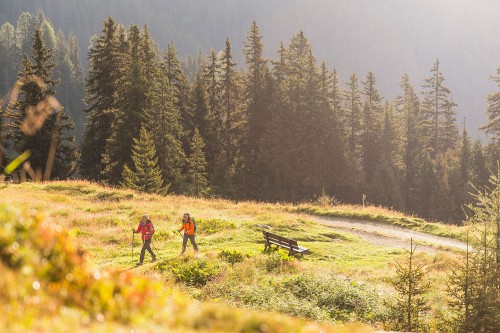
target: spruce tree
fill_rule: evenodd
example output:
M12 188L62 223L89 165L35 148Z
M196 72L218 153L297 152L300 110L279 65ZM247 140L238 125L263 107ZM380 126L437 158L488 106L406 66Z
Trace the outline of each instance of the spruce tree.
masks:
M110 130L115 118L115 114L117 106L118 83L122 77L124 68L120 68L121 63L119 60L120 56L117 30L118 26L110 16L104 23L103 33L94 41L90 48L88 57L89 63L89 75L85 85L87 92L86 102L89 107L85 110L86 114L86 118L85 130L81 152L80 167L80 173L85 178L93 180L100 180L105 178L103 173L105 166L102 160L103 155L106 151L106 142L109 138L111 134Z
M207 91L206 83L203 77L202 73L203 69L199 69L201 70L196 74L191 91L190 102L190 112L192 115L192 126L199 129L200 135L207 140L211 135L213 130L210 125L210 117L209 119L211 113Z
M500 280L500 169L497 163L497 173L491 175L487 189L479 190L474 194L474 203L467 205L469 216L467 221L473 228L475 237L470 240L474 251L467 251L462 263L450 277L450 293L452 297L452 304L457 312L457 316L462 332L498 332L500 328Z
M252 196L257 195L259 191L260 182L263 172L261 163L255 163L256 159L260 154L264 132L270 116L270 109L272 89L269 78L270 74L267 62L263 55L263 47L262 36L255 21L253 21L250 30L244 43L243 53L245 57L245 62L247 66L247 71L243 78L243 95L244 111L247 120L243 129L243 134L241 146L242 154L242 166L240 167L239 182L240 191Z
M401 88L404 90L402 96L398 97L396 101L396 106L400 111L400 125L402 144L400 154L400 158L402 162L402 187L404 190L404 205L409 212L415 213L420 212L421 195L430 195L419 191L419 175L423 162L424 152L423 154L424 144L422 134L422 124L418 97L406 74L402 78Z
M125 165L123 169L123 178L122 185L131 188L135 190L149 193L166 194L170 185L165 186L162 177L161 172L158 166L158 159L156 153L154 142L145 127L141 127L139 139L134 138L133 143L131 161L132 161L130 165Z
M41 30L36 28L33 35L32 60L27 55L23 59L18 77L20 85L18 97L7 109L6 116L9 120L10 135L15 151L19 153L31 150L30 163L33 170L43 170L44 179L57 178L66 178L75 171L76 149L74 145L74 138L72 132L74 126L60 105L54 97L54 88L59 82L52 79L54 65L52 51L45 46Z
M205 82L208 100L208 104L210 112L207 117L209 125L210 131L209 135L204 132L206 143L207 169L212 178L216 170L216 166L219 162L222 154L221 150L222 146L221 141L221 132L223 124L223 120L221 102L221 89L222 89L220 77L221 73L221 66L220 61L214 49L211 49L203 74Z
M167 77L164 73L159 73L153 84L152 88L149 92L151 101L151 106L145 109L146 117L146 125L155 143L158 158L158 162L164 181L171 184L170 189L175 193L181 193L184 187L185 177L183 174L186 158L181 139L183 135L183 130L181 122L181 116L179 110L175 108L173 101L173 95Z
M496 139L500 138L500 91L489 94L487 97L487 102L488 104L486 112L488 117L488 121L486 125L481 128L489 135ZM498 68L496 75L490 78L500 87L500 68Z
M444 84L444 77L440 69L440 63L438 58L430 70L431 76L424 81L423 88L423 92L424 100L423 104L425 137L427 142L427 147L432 148L432 157L435 157L439 152L443 152L451 148L455 142L458 136L458 132L456 128L455 115L454 107L457 105L450 99L451 92Z
M117 108L115 118L111 127L111 135L106 141L106 152L103 154L102 161L105 165L103 172L109 182L114 183L119 183L121 179L123 168L125 164L130 164L131 160L132 138L138 137L141 126L146 122L146 111L151 105L151 97L148 93L151 87L152 82L151 77L147 77L147 71L155 65L145 62L145 52L150 51L144 44L151 44L148 35L142 33L138 26L132 25L129 30L127 43L129 47L126 56L126 61L127 69L122 78L118 83L118 91L116 105Z
M183 128L190 132L194 130L193 118L189 104L190 90L188 80L181 67L181 63L178 58L176 50L172 43L169 43L166 50L163 55L163 60L161 66L168 79L168 82L171 88L173 96L173 102L181 117ZM185 148L189 147L189 141L187 137L183 139Z
M0 92L6 92L12 87L16 80L16 70L17 66L16 61L17 61L16 56L17 51L15 42L15 28L9 22L5 22L0 28Z
M486 185L489 178L489 174L486 167L486 158L484 155L482 142L478 139L477 139L473 146L472 151L472 160L471 183L478 189L482 191Z
M229 38L226 38L226 47L222 55L221 64L221 94L220 98L221 102L222 122L220 141L222 148L221 160L219 162L217 173L219 177L218 181L221 187L222 192L226 194L234 194L235 190L234 186L235 182L236 164L239 157L239 145L241 142L241 129L243 122L240 101L240 89L239 74L235 69L236 63L234 63Z
M205 146L202 138L197 128L196 128L193 135L191 139L191 150L192 152L188 160L188 193L195 196L205 196L209 190L206 171L205 172L206 166L205 156L203 150L204 146Z
M430 308L427 299L427 294L430 288L430 284L424 280L426 273L423 264L416 262L415 254L416 246L411 238L410 247L407 257L406 263L403 265L397 263L396 271L397 277L393 284L398 294L394 308L397 318L397 328L410 332L420 332L424 324L423 317Z
M373 72L369 72L367 76L366 81L362 82L363 86L364 105L363 109L362 134L362 151L363 169L366 177L366 181L370 181L376 167L377 167L381 153L379 147L380 120L382 119L382 99L376 87L376 79Z
M346 119L345 123L347 128L347 137L349 154L357 160L360 155L360 151L362 124L362 106L358 80L356 74L352 74L348 82L346 82L347 87L346 92Z

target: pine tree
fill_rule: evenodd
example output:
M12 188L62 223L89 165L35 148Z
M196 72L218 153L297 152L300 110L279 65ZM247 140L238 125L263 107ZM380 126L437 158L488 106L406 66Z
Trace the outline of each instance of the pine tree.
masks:
M118 82L122 79L123 69L121 66L118 35L117 31L118 26L110 16L104 23L102 35L97 38L90 48L89 55L89 76L86 82L86 88L87 92L86 103L90 106L85 111L87 115L86 126L83 140L80 164L80 173L85 178L95 180L100 180L105 178L103 173L105 166L102 160L103 155L106 151L106 142L109 138L111 134L110 128L115 120L115 116L117 105L117 97L119 86Z
M0 28L0 92L6 92L12 87L16 80L16 70L17 66L16 61L16 51L15 28L9 22L5 22Z
M123 178L122 185L131 188L135 190L149 193L164 194L168 191L169 185L165 186L162 177L161 172L158 166L158 159L156 155L155 145L151 137L145 128L146 127L141 127L139 139L133 139L133 143L131 161L132 159L131 166L125 165L123 169Z
M200 135L207 140L212 133L212 129L210 125L210 118L211 113L207 91L206 83L202 75L203 68L196 75L193 84L193 88L191 89L190 104L190 114L192 114L192 126L199 129Z
M489 176L486 166L486 159L484 155L483 148L481 141L477 139L473 146L472 151L472 166L471 183L478 189L482 191L487 184Z
M428 150L424 150L419 158L419 164L417 177L416 202L414 203L416 206L416 213L426 218L432 217L431 216L433 204L435 202L437 193L435 191L437 179L435 172L433 161Z
M26 12L22 12L17 22L15 34L16 42L16 46L19 51L18 54L19 58L16 59L17 61L20 60L23 55L30 55L31 51L31 38L33 35L35 28L35 21L32 15Z
M467 222L474 227L474 233L478 237L472 239L473 251L467 253L462 264L450 278L450 289L453 303L458 311L458 320L462 324L463 332L498 332L500 328L500 280L500 168L497 163L497 173L491 175L487 189L477 191L474 195L475 202L466 206L470 212Z
M206 165L205 157L203 152L204 144L203 140L197 128L196 128L192 137L191 142L191 149L192 153L188 161L188 193L195 196L204 196L208 194L209 188L208 186L207 175L205 171Z
M220 142L222 149L222 153L218 171L220 179L221 191L227 194L235 193L234 185L235 183L236 164L239 157L239 145L241 141L241 133L240 129L243 124L242 114L240 106L240 89L239 76L235 69L236 63L233 62L230 39L226 38L226 47L223 53L221 61L221 100L222 124Z
M373 72L369 72L366 81L362 82L364 99L363 118L362 122L363 126L361 135L362 137L362 151L363 169L365 173L366 181L370 181L375 169L379 162L379 158L381 154L379 146L380 121L382 112L382 107L381 103L382 99L376 87L376 80Z
M185 153L182 147L182 143L183 129L181 123L181 118L179 110L175 108L173 101L174 99L167 77L164 73L158 73L157 77L154 81L152 89L149 91L151 102L151 106L145 109L146 117L146 125L155 143L159 165L164 181L171 184L170 189L175 193L181 193L183 189L185 180L185 176L183 176L183 169L185 165L186 159Z
M456 128L454 107L457 105L450 98L451 91L444 85L444 77L440 70L439 64L439 59L437 59L430 71L432 75L424 81L423 90L424 101L423 106L425 124L424 125L425 137L427 141L427 147L432 148L432 156L435 157L439 152L443 152L452 147L456 140L458 132Z
M246 112L248 119L248 140L254 149L258 149L260 140L261 140L268 115L266 105L269 100L266 82L266 76L267 62L263 56L263 49L262 36L255 21L253 21L251 28L244 43L243 52L245 56L245 62L248 68L248 72L245 77L245 85L244 92L246 103ZM248 159L253 160L258 152L249 151Z
M486 134L490 135L496 139L500 137L500 91L498 92L492 93L489 95L487 97L488 106L486 112L488 116L488 123L480 129L485 130ZM496 75L490 78L496 83L499 88L500 86L500 69L498 67Z
M457 266L453 268L451 273L448 277L447 286L447 292L450 297L448 303L452 311L453 317L447 323L453 332L465 333L474 331L473 325L473 321L471 317L473 293L474 287L476 283L471 263L472 252L470 248L469 236L467 233L467 249L462 262Z
M402 187L404 190L404 205L408 211L413 213L420 212L420 204L422 195L428 196L428 193L419 192L419 175L423 162L424 152L423 154L424 144L422 134L422 124L418 96L416 95L407 75L405 74L402 79L401 87L403 90L403 95L398 97L396 101L396 105L401 115L400 120L401 136L402 140L401 155L403 179L403 183Z
M348 147L350 155L357 159L360 155L360 147L361 141L360 134L362 130L362 105L357 75L352 74L348 82L346 82L347 86L346 95L346 121L345 121L347 128Z
M397 315L397 328L413 332L419 332L423 325L422 317L429 309L427 298L427 294L430 288L430 283L423 281L426 274L423 264L416 263L415 253L416 247L411 240L406 263L405 265L397 264L396 273L398 278L392 283L398 294L394 308Z
M250 30L244 43L243 53L245 57L245 62L248 68L243 78L243 102L245 106L244 111L247 121L243 129L243 134L241 146L242 154L242 165L239 169L239 185L240 191L252 196L259 192L260 180L263 172L261 164L255 163L256 158L260 155L264 133L270 114L269 107L271 103L271 99L272 89L269 78L270 74L267 64L267 60L263 58L263 49L262 36L255 21L253 21Z
M221 132L223 124L223 120L221 104L221 83L220 79L221 73L221 65L218 57L214 49L212 48L203 73L205 81L208 100L208 104L210 112L207 117L209 125L210 131L209 135L205 133L206 146L207 166L208 173L213 177L217 165L222 157L221 146Z
M33 170L44 170L44 179L57 178L65 178L75 171L76 150L72 133L74 126L62 108L54 98L54 88L59 82L52 79L54 65L51 49L46 48L41 31L37 28L33 34L32 59L24 56L18 78L20 85L18 99L9 106L6 115L9 120L10 136L15 150L19 153L31 150L30 163Z
M103 155L102 160L105 165L103 172L108 180L112 183L119 183L121 179L123 168L125 164L130 164L131 160L132 138L138 137L141 126L146 122L146 110L150 107L151 99L148 93L151 87L152 81L147 76L147 71L154 66L145 61L145 53L148 49L145 44L151 43L147 36L142 33L137 25L132 25L128 32L128 43L129 47L126 57L127 70L119 83L118 96L116 103L117 110L115 118L111 128L111 135L106 141L106 151Z
M164 72L167 76L174 98L173 102L175 107L181 116L182 124L183 128L190 132L194 130L194 126L192 118L193 116L189 107L189 103L190 91L188 81L181 67L181 64L178 58L176 50L172 43L169 43L166 50L163 55L163 61L161 65ZM187 136L184 140L184 146L187 150L189 144Z

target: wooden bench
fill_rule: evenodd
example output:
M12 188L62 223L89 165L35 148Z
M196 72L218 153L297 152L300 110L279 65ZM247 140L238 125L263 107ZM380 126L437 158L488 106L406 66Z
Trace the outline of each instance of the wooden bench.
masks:
M271 249L271 245L276 245L276 248L281 247L289 250L289 255L293 255L300 254L302 257L304 253L309 252L309 249L298 245L297 241L266 231L263 231L263 235L266 240L265 250Z

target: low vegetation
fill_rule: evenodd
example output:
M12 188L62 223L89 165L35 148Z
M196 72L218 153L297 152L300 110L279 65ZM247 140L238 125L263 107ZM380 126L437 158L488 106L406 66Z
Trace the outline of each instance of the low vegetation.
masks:
M392 302L395 295L390 283L397 276L395 263L403 260L406 251L376 246L347 232L335 230L314 222L309 213L299 213L303 206L246 202L234 202L218 199L200 199L181 196L161 196L100 186L86 182L53 182L11 185L1 190L11 208L3 208L3 223L33 223L28 226L5 229L12 239L16 229L28 230L43 228L44 232L56 232L63 245L43 239L34 250L30 248L41 235L37 232L18 234L19 240L28 237L29 241L2 241L2 268L9 268L7 285L20 277L21 291L2 299L3 304L19 304L8 309L13 318L21 315L21 304L37 295L32 283L38 280L40 297L50 298L53 305L45 318L67 316L61 312L68 311L72 314L60 323L63 327L87 325L108 328L136 325L152 320L160 326L184 331L195 330L258 331L255 327L247 329L248 321L277 328L280 324L283 332L307 330L310 324L282 325L282 321L296 323L291 319L279 316L229 310L225 306L276 312L315 321L335 323L366 323L373 327L388 328L394 316L386 305ZM445 291L445 277L456 255L452 252L441 252L436 255L419 253L415 256L429 268L428 280L433 286L429 298L435 314L443 306ZM145 212L149 213L157 231L152 246L160 261L129 271L138 258L140 243L136 235L133 249L131 228L136 227L140 216ZM298 240L299 244L311 248L311 254L300 258L289 257L284 250L264 252L264 240L261 230L269 230ZM190 245L186 256L180 256L181 238L177 232L182 214L187 211L196 218L198 231L197 241L202 253L194 257ZM46 266L27 268L22 264L13 265L7 255L15 255L17 246L22 254L37 250L39 262ZM185 309L200 305L204 310L199 312L200 321L193 324L181 316L165 322L164 317L173 317L169 311L178 306ZM69 254L53 253L43 248L44 244L55 244L57 251L74 251ZM36 318L40 315L39 301L26 311ZM22 319L22 327L36 327L34 320ZM236 323L231 324L216 320L221 316ZM39 275L21 275L28 271ZM55 267L50 272L42 267ZM155 294L153 301L143 302L151 297ZM319 209L321 205L307 205ZM51 259L46 263L45 254ZM324 209L340 209L332 206ZM36 320L36 326L44 322Z

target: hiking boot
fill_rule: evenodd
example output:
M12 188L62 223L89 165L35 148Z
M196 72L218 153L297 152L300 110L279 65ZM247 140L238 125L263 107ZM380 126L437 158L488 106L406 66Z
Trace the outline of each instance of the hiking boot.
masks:
M136 266L140 266L144 264L142 263L144 262L140 261L136 263Z
M153 263L157 261L156 257L153 257L151 261L151 263Z

